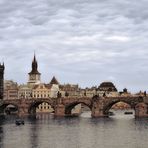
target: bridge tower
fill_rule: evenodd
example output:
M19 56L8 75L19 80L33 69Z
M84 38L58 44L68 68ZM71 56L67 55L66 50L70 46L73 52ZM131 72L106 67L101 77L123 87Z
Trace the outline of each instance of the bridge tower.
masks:
M40 83L40 77L41 73L38 72L38 65L35 54L34 53L34 57L32 63L32 69L30 73L28 73L29 75L28 85L32 86L37 83Z
M4 62L2 65L0 62L0 100L3 100L4 86L4 68L5 70Z

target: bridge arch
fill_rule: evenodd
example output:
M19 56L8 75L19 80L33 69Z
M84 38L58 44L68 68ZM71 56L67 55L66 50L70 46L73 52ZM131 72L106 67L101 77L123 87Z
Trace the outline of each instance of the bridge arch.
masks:
M133 109L135 112L135 105L130 102L126 100L121 100L123 101L119 100L115 100L111 101L104 106L103 111L104 115L108 115L110 109L116 104L120 102L122 102L130 106L132 110Z
M65 106L65 115L72 115L72 109L76 108L74 107L76 106L80 104L81 104L88 107L90 110L91 112L92 108L91 105L86 103L82 101L78 102L74 102L69 104Z
M47 103L50 107L51 105L51 107L53 110L54 112L55 108L53 104L50 100L35 100L29 105L28 112L28 113L32 115L36 114L36 111L39 106L40 105L44 103ZM46 107L47 111L49 108ZM43 105L43 107L44 107L44 106Z
M13 103L4 103L1 107L0 111L1 110L0 112L4 114L5 113L11 114L10 113L12 112L8 110L6 112L6 108L9 106L12 106L16 108L17 112L19 112L19 106L17 104Z

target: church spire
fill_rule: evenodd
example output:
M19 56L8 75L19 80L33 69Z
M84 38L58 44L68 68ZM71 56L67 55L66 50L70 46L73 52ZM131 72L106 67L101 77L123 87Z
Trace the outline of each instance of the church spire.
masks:
M34 55L33 62L36 62L37 64L35 52L34 50Z
M37 62L35 53L34 52L34 57L32 63L32 69L30 73L28 74L40 74L38 71L38 63Z

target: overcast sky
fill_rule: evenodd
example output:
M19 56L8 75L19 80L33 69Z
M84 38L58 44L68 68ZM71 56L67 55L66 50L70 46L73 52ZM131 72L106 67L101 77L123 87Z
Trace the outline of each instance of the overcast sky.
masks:
M28 80L28 73L31 69L31 64L35 50L39 66L39 70L42 74L41 78L43 82L48 83L54 74L60 83L69 83L78 84L82 87L98 85L104 81L112 81L120 91L125 87L133 92L141 90L148 90L148 8L147 10L148 0L27 0L0 0L0 61L5 61L5 79L11 79L20 83L26 83Z

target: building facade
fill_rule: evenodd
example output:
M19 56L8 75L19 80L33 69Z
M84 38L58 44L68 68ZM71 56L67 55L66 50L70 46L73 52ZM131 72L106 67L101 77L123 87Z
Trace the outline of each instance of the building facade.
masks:
M11 80L5 80L4 83L4 99L19 99L18 94L18 84L15 82Z
M65 85L60 85L59 88L60 92L63 98L64 97L66 96L67 97L79 97L80 95L80 89L78 85L72 84L63 84Z
M97 87L93 87L89 88L81 89L81 90L80 93L81 91L80 96L91 97L92 97L97 94Z
M50 89L51 91L51 85L43 84L45 83L42 83L34 85L34 87L32 89L32 97L35 98L49 98L50 96L50 91L51 93Z
M32 94L33 98L50 98L51 96L51 91L52 85L41 83L40 84L34 85L33 89L32 90ZM47 113L48 112L52 112L53 110L49 104L45 102L42 103L36 108L36 112L40 113L41 112Z
M22 84L24 85L19 85L18 90L18 94L19 98L27 99L31 99L32 97L32 87L30 85Z

